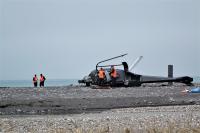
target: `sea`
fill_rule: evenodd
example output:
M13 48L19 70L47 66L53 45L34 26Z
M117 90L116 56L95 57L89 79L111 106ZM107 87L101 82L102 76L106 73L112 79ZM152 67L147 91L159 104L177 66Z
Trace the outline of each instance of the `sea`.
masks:
M32 80L0 80L0 87L33 87L33 85ZM78 79L47 79L45 82L45 86L51 87L52 86L63 86L78 85ZM193 83L200 83L200 77L193 77L194 80Z
M0 87L33 87L33 83L32 80L0 80ZM78 85L78 79L48 79L45 81L45 85L46 87L49 86L47 87L56 86L67 86L74 85ZM39 86L39 83L38 84Z

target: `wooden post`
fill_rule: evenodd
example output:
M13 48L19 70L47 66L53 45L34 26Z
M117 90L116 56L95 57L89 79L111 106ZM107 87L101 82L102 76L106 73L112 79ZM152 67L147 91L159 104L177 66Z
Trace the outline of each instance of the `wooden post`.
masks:
M173 78L173 65L168 65L168 76L169 78ZM173 85L173 82L168 82L168 85Z

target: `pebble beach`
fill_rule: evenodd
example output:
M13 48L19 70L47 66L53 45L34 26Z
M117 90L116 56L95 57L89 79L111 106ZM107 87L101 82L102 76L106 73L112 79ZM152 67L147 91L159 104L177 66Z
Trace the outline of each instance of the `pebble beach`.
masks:
M191 89L191 86L186 86L182 84L174 84L173 86L169 86L166 84L148 84L140 87L114 88L101 88L78 86L49 87L39 88L26 87L22 88L6 88L4 87L0 88L0 132L29 132L66 133L70 132L74 133L103 132L121 133L122 132L128 133L129 132L200 132L200 95L191 93L183 93L183 89ZM199 84L196 84L192 87L199 87Z

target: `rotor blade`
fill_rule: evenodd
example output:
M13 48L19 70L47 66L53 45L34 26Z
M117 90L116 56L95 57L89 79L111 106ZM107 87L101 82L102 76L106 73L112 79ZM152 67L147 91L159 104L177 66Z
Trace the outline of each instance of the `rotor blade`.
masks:
M118 56L104 60L97 63L96 68L97 68L99 64L104 62L112 60L118 58L122 57L128 54L124 54L119 56Z
M131 65L129 69L129 71L132 71L141 60L143 57L144 56L141 56L137 58Z
M113 65L108 65L96 66L99 67L105 67L118 66L122 66L122 64L117 64Z

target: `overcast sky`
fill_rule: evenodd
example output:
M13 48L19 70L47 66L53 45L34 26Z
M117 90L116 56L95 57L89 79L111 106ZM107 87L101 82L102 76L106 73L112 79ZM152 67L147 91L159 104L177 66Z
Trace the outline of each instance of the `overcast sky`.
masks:
M181 76L182 75L196 76L200 75L200 0L0 0L0 79L32 79L32 75L42 73L46 75L48 79L80 79L94 69L97 62L104 59L125 53L129 53L122 61L126 60L130 65L138 56L143 55L143 59L134 70L136 73L148 75L167 75L167 64L174 64L174 75ZM119 63L120 60L116 60L115 63Z

